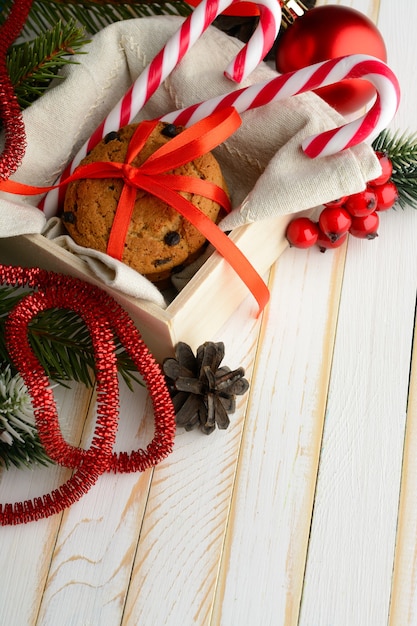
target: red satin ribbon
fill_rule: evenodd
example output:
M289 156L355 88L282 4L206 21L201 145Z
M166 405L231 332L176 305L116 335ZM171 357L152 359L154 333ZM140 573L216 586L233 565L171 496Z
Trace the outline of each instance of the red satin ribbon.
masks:
M58 185L50 187L34 187L11 181L0 182L0 190L14 194L35 195L46 192L76 180L88 178L121 178L124 183L114 219L106 252L114 258L121 260L123 249L135 202L137 189L150 193L172 207L194 225L228 262L247 286L257 301L260 313L269 301L269 291L263 280L245 256L227 235L213 222L196 207L179 193L180 191L193 193L211 199L230 211L230 202L224 190L211 182L191 177L167 173L210 151L221 143L235 131L241 124L240 116L232 106L212 114L186 129L157 150L140 167L135 167L130 164L143 147L150 134L157 124L157 120L141 122L131 139L124 163L110 162L98 162L80 166L67 178Z

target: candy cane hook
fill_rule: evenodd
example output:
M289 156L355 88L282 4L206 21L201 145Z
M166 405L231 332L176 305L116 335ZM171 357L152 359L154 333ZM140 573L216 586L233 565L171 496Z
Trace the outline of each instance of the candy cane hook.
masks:
M188 51L213 22L216 17L228 7L241 0L204 0L188 17L151 62L134 82L130 88L114 107L67 167L57 182L70 175L85 156L108 132L115 131L130 123ZM281 8L278 0L256 0L260 13L260 21L251 38L225 70L225 76L236 82L240 82L251 73L271 48L277 36L281 23ZM48 216L57 213L60 194L56 190L48 193L40 205Z
M91 138L88 145L88 150L109 131L117 130L121 127L131 122L162 83L182 59L187 52L207 29L218 15L226 8L239 0L204 0L188 17L142 73L134 82L126 94L108 115L101 126ZM281 9L277 0L261 0L258 2L260 11L260 21L251 38L225 70L225 76L236 82L241 82L259 63L265 56L272 46L279 31L281 16Z
M305 139L302 144L302 149L308 157L329 156L367 140L371 141L391 122L397 110L400 99L400 88L397 78L388 66L380 60L368 55L351 55L315 64L303 69L275 77L267 81L228 93L171 113L162 117L163 121L181 125L189 125L217 110L233 105L239 113L321 87L336 83L344 79L352 79L361 78L372 83L377 90L377 97L371 109L361 117L340 127L326 131Z

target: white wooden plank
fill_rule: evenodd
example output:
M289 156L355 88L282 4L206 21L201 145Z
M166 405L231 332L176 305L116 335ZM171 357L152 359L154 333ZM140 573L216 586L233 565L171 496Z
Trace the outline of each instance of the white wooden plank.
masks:
M347 258L327 409L319 476L306 572L300 626L335 623L339 626L384 624L387 620L397 517L397 509L405 420L405 413L417 270L416 260L398 250L401 246L412 246L412 232L416 227L416 215L403 216L393 214L384 219L386 236L382 233L379 241L363 246L352 242Z
M386 213L383 217L378 240L362 244L354 239L349 242L320 466L303 596L300 626L327 624L367 626L387 623L395 543L406 409L417 278L415 251L416 213L409 210ZM416 18L417 4L409 2L404 13L385 0L381 3L378 25L388 43L390 65L397 74L403 89L403 102L393 126L405 130L411 126L415 89L409 84L416 58L404 52L413 48L403 19L412 23ZM398 580L405 581L410 561L399 566ZM405 612L399 618L393 617L392 626L406 626ZM398 603L404 588L396 587L395 598ZM409 585L404 602L412 591Z
M221 567L212 624L238 624L244 626L253 624L290 626L297 623L320 447L321 434L344 257L342 248L333 254L321 254L316 248L309 252L290 250L283 255L275 267L272 286L272 300L265 319L257 358L253 391L246 421L232 506Z
M125 597L147 497L152 470L139 474L105 474L81 500L65 511L52 556L49 575L45 587L37 623L43 626L63 623L61 615L65 615L65 624L90 624L111 625L120 623ZM153 416L146 389L137 385L133 394L122 382L120 388L121 413L116 449L129 451L145 446L152 439L153 425ZM95 413L93 409L89 416L89 427L84 435L85 440L89 439L94 420Z
M123 620L123 626L142 624L149 626L176 626L180 624L207 625L210 617L225 533L228 522L230 499L233 488L248 394L238 399L237 410L227 431L217 431L208 437L198 432L178 431L174 453L155 470L137 552ZM248 297L217 336L206 339L224 341L226 349L225 364L232 368L242 365L252 385L256 384L251 375L260 324L253 316L253 302Z
M52 553L61 521L61 515L55 515L48 519L23 525L2 527L1 534L0 568L2 572L8 574L2 576L0 582L1 614L4 624L35 624L49 568ZM30 469L12 469L2 472L0 476L0 491L2 503L20 501L40 496L56 488L71 476L71 471L53 466L43 468L34 466ZM54 392L64 433L72 443L80 436L83 422L78 422L78 429L74 418L83 417L89 404L91 392L80 385L73 384L68 391L58 387Z
M389 626L414 626L417 622L417 478L417 374L416 370L417 358L417 344L414 344L413 357L413 365L410 382L410 390L407 415L407 423L403 464L403 474L401 486L401 494L392 587Z
M417 624L417 585L416 574L417 534L416 530L417 510L415 504L417 500L417 489L415 460L417 451L416 426L416 370L417 356L415 341L414 345L408 404L406 432L402 473L401 493L391 598L389 622L390 626L409 626ZM417 7L415 3L408 0L401 5L401 13L397 13L389 2L385 2L380 16L381 26L388 35L390 43L390 62L399 79L403 92L402 101L393 126L403 131L416 132L415 106L417 91L414 79L416 57L413 51L415 46L413 28L404 27L404 23L412 25L417 17ZM410 246L410 254L415 255L415 243L405 243ZM413 213L412 208L407 211Z

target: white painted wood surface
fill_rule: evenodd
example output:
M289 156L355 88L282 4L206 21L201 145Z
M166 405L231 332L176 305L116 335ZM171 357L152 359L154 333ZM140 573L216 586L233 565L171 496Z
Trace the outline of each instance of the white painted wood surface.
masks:
M12 626L192 626L417 626L417 353L413 347L417 282L417 214L410 209L383 214L379 238L371 243L351 239L346 247L333 253L286 251L272 269L269 277L272 299L262 319L254 320L252 301L248 298L213 339L225 341L228 366L244 365L251 384L250 393L241 399L229 430L206 437L179 431L174 452L154 470L139 475L104 475L90 492L62 515L27 525L0 529L0 623ZM416 130L415 39L417 4L414 0L355 0L338 2L361 10L376 20L387 44L390 64L400 79L404 97L393 128ZM133 449L149 439L152 416L145 389L137 388L134 393L122 390L121 428L117 444L120 449ZM0 497L2 502L34 497L66 480L66 470L50 469L27 471L11 470L0 475ZM75 385L70 391L55 390L68 437L75 441L88 437L88 424L95 418L91 393ZM87 415L87 428L81 433L82 415Z

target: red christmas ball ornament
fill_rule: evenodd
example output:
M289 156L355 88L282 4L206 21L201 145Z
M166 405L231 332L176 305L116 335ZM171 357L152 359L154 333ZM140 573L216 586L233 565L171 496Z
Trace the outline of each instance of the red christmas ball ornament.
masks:
M372 21L362 13L351 8L337 5L328 5L313 8L298 18L280 37L276 50L276 69L281 73L291 72L319 62L351 54L367 54L386 62L387 56L385 44L381 34ZM342 115L352 114L369 103L375 95L375 87L363 79L347 79L335 84L315 90L315 92Z

